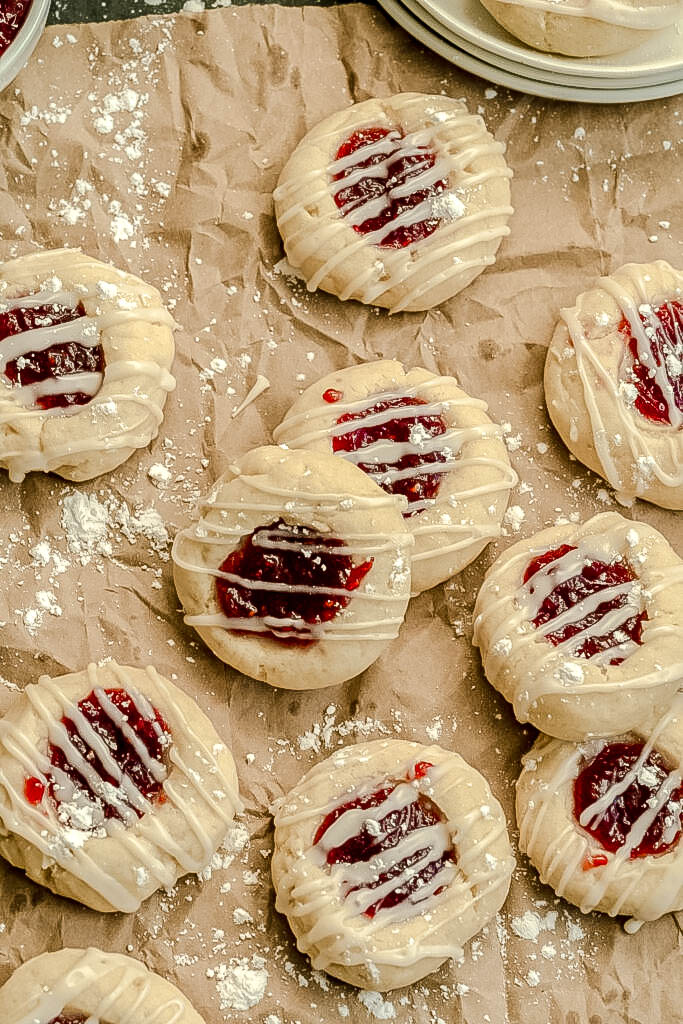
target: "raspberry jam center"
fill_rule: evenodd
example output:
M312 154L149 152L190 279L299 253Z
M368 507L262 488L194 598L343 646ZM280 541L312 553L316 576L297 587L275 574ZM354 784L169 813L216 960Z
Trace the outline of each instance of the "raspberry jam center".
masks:
M87 404L94 396L93 390L63 390L66 378L74 374L103 374L105 364L104 353L101 345L85 345L78 341L64 340L40 350L30 350L31 341L27 341L28 349L5 361L3 373L12 385L33 390L28 404L44 410L53 408ZM23 308L16 308L0 313L0 360L8 339L19 338L24 332L51 328L77 321L87 315L81 303L74 308L55 302Z
M537 613L531 620L537 629L562 616L562 622L556 629L544 630L544 638L554 646L567 644L573 657L591 658L617 648L613 657L601 659L612 665L621 664L632 650L631 644L642 645L642 622L647 619L646 611L637 611L634 603L636 589L627 585L637 581L637 575L627 562L618 560L608 563L597 560L585 559L576 573L570 569L577 559L571 554L579 549L568 544L533 558L522 577L531 596L536 597ZM604 591L602 602L595 597Z
M345 898L357 893L364 916L372 918L381 910L394 907L409 899L415 903L442 892L449 880L434 884L434 880L444 867L455 862L455 855L447 828L445 816L435 802L415 789L408 780L391 780L374 792L357 797L338 806L327 814L314 835L313 846L322 846L327 866L345 865L356 866L343 875L342 890ZM440 825L439 837L425 835L424 844L410 841L420 830L433 829ZM420 761L411 778L416 779L427 773L432 765ZM373 890L382 889L380 897L373 900ZM358 872L357 865L367 864L366 872Z
M398 129L371 127L354 133L341 145L332 166L333 198L342 214L360 235L374 234L372 242L380 247L400 249L426 238L436 230L441 222L434 200L448 188L446 178L435 178L433 171L437 161L436 154L427 146L417 145L404 137Z
M631 359L625 371L625 381L634 386L637 393L633 403L640 414L653 422L668 425L675 423L680 425L683 414L683 304L673 300L639 316L647 342L646 348L642 336L639 343L638 334L627 318L622 319L619 329L627 344Z
M167 773L167 754L171 741L170 731L160 713L140 694L133 696L123 689L92 690L78 705L78 714L61 718L64 731L54 729L47 753L53 770L47 775L47 785L35 777L25 778L24 791L27 801L36 807L42 802L47 791L58 810L60 820L74 828L89 832L111 819L131 823L142 816L152 803L164 803L163 783Z
M3 0L0 10L0 56L5 52L16 37L26 18L31 4L31 0Z
M84 1024L88 1019L84 1014L62 1014L47 1023L49 1024Z
M672 771L658 750L652 750L637 768L635 777L621 794L615 789L637 765L644 749L643 742L614 742L606 745L582 770L574 782L574 813L576 820L599 799L615 788L614 798L604 811L599 811L582 827L607 851L616 852L628 842L629 835L641 816L654 808L659 803L658 794ZM644 834L641 841L630 851L630 858L666 853L675 847L683 834L683 784L670 793ZM597 857L595 866L605 862Z
M216 582L219 603L226 618L244 620L239 625L247 631L267 632L281 640L316 639L315 627L332 621L348 604L372 566L374 559L370 558L359 564L354 563L343 540L320 535L310 528L288 524L280 519L267 526L262 526L241 540L239 545L220 566L220 572L230 574L231 579L218 578Z
M377 482L387 493L405 496L409 503L434 501L444 473L430 472L427 467L447 462L447 457L442 447L432 450L431 440L446 433L448 427L441 414L400 415L403 410L428 405L422 399L406 396L378 402L358 412L344 414L337 421L337 427L347 423L360 422L346 433L335 434L331 440L334 453L353 453L367 449L367 459L352 458L354 462ZM409 516L421 510L409 508L404 515ZM396 410L399 415L392 418L391 410ZM366 423L372 417L376 422Z

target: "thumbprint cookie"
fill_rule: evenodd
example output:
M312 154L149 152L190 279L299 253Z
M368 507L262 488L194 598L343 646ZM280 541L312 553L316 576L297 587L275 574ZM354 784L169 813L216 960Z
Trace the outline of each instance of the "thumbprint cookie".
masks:
M324 119L302 139L282 171L274 196L276 217L289 264L301 273L311 291L319 288L340 297L388 308L391 312L427 310L456 295L493 262L502 239L509 233L511 172L504 159L504 146L490 135L480 115L471 114L463 102L448 97L408 93L357 103Z
M482 4L497 22L519 40L541 51L581 57L603 56L621 52L643 44L655 33L674 24L681 14L679 0L481 0Z
M213 652L223 661L251 677L285 689L313 689L340 683L369 667L398 634L410 595L410 549L414 539L405 529L398 499L386 493L358 467L327 454L274 447L257 448L240 459L219 479L201 509L200 520L177 536L173 549L175 586L185 611L185 623L194 627Z
M360 467L388 493L401 496L408 502L403 511L405 529L416 538L411 560L413 593L418 593L451 577L475 559L492 538L498 537L510 490L518 480L510 464L500 427L489 419L486 403L467 395L452 377L440 376L418 367L406 371L398 361L382 360L334 372L310 387L299 397L274 433L275 440L288 446L333 453Z
M520 846L540 873L541 879L586 913L594 910L631 917L625 928L635 931L640 922L655 920L665 914L683 909L683 693L679 693L656 723L647 728L637 725L626 733L611 738L589 739L576 744L540 736L523 761L523 769L517 784L517 817L520 830Z
M133 1024L137 1022L152 1024L204 1024L203 1020L176 986L149 970L138 960L119 954L106 953L94 948L84 949L67 948L35 957L19 967L0 990L0 1006L3 1024Z
M188 696L150 667L145 670L108 663L56 678L42 676L36 685L29 685L0 722L0 854L36 882L99 911L132 913L158 888L170 889L182 874L204 870L222 842L240 805L234 760L207 717Z
M173 319L161 303L159 291L135 277L74 250L64 249L33 254L0 264L0 467L7 468L11 480L19 482L31 471L54 472L69 480L83 481L113 470L157 436L167 395L176 386L170 370L174 354Z
M564 443L579 460L606 479L624 502L639 497L666 508L683 509L683 274L662 260L649 264L627 264L579 296L574 307L563 310L548 352L545 370L545 391L549 414Z
M514 865L503 811L484 778L458 755L440 747L395 740L381 740L342 748L308 772L293 790L279 801L275 814L275 844L272 867L278 910L287 916L299 949L311 958L312 966L358 987L384 991L418 981L450 958L461 960L464 945L498 912L507 895Z
M549 735L573 740L617 734L648 720L667 707L681 683L681 652L683 640L683 562L660 533L644 523L628 521L616 513L601 513L581 525L566 524L548 529L507 549L490 568L475 603L474 643L479 646L485 673L492 684L511 703L519 722L529 722Z

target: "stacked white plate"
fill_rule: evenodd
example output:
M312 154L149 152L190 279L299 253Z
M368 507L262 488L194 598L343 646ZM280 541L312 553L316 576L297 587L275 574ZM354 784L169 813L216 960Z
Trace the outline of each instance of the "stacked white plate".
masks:
M514 38L495 22L478 0L377 0L386 12L416 39L456 65L493 83L537 96L589 103L625 103L683 94L683 19L676 25L653 34L645 44L621 54L599 58L574 58L553 55L534 50Z

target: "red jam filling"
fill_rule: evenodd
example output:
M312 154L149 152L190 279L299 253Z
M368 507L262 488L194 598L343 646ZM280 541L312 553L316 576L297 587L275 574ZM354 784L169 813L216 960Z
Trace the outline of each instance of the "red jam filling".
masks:
M534 627L539 627L551 621L584 599L605 589L636 580L637 576L629 564L618 560L610 564L600 561L587 561L578 575L557 584L541 604L536 617L532 620ZM642 645L642 623L647 617L647 612L636 612L614 630L587 636L572 650L572 656L589 658L629 640ZM628 593L622 593L599 604L594 611L588 613L578 620L567 623L556 631L545 634L545 639L555 646L596 625L608 613L628 604ZM529 564L523 576L525 584L540 570L576 548L569 545L563 545L534 558ZM624 657L615 657L608 664L616 665L624 661ZM533 596L534 588L532 584L528 589Z
M78 709L92 729L105 744L109 754L140 795L150 802L164 803L163 782L155 778L146 760L150 759L164 767L171 738L170 730L161 715L155 708L151 708L152 718L137 706L133 699L124 689L113 688L104 690L117 712L111 716L93 691L78 703ZM99 807L105 819L124 820L118 806L101 794L97 794L69 757L69 752L49 742L48 753L52 766L64 773L74 785L76 794L84 795L89 803ZM75 722L70 717L63 717L61 721L75 750L104 783L108 783L116 792L116 798L142 818L143 811L133 804L123 786L108 772L87 740L82 737ZM34 777L27 778L24 784L25 796L32 805L41 804L47 788L57 807L64 802L64 792L55 776L50 774L47 787L42 781ZM135 748L139 743L146 749L147 757ZM135 744L130 734L131 730L136 736ZM67 803L74 803L74 798L70 797ZM119 715L123 716L123 721L117 721Z
M377 820L378 829L370 829L365 822L359 832L337 847L330 848L326 854L326 863L331 866L339 863L354 864L368 861L374 856L396 848L405 837L419 829L445 822L446 818L440 809L429 797L416 791L415 800L407 806L394 811ZM397 906L428 883L448 861L455 861L455 851L451 847L440 856L409 876L408 881L398 886L366 909L364 915L372 919L379 910ZM326 815L315 833L313 845L317 845L332 825L347 811L357 809L370 810L381 805L404 779L389 782L376 791L353 799L335 808ZM399 876L421 860L428 851L427 846L398 861L369 884L348 889L345 896L361 888L370 889L376 888ZM412 778L422 778L433 765L426 762L421 762L415 766ZM444 887L439 887L433 895L440 893Z
M594 868L606 865L609 861L607 856L603 854L592 853L585 856L582 866L582 870L586 871L591 870Z
M244 583L231 582L220 578L216 581L218 598L223 613L229 618L286 620L281 626L274 622L265 622L265 631L284 641L296 640L298 632L303 631L310 640L310 631L306 627L331 622L349 603L353 592L358 588L373 565L373 557L357 565L347 553L336 553L335 548L346 547L343 540L321 536L308 527L289 525L280 519L267 526L262 526L241 540L239 545L220 566L220 571L238 576ZM251 583L284 584L286 589L269 589L247 585ZM348 596L342 593L329 593L330 590L348 592Z
M84 1014L62 1014L54 1019L48 1024L84 1024L88 1019Z
M676 408L683 414L683 305L677 301L672 301L656 308L650 316L640 315L642 324L648 334L652 358L657 367L662 367L670 383ZM619 330L626 342L632 358L632 363L627 372L626 380L634 384L638 393L634 403L639 413L651 421L663 424L671 424L670 410L660 386L654 378L655 367L646 365L639 360L638 346L631 323L625 317L619 325Z
M671 772L664 758L657 750L651 750L636 778L623 793L617 795L605 812L583 827L604 849L614 853L624 846L631 830L640 816L651 807L660 788ZM606 745L582 770L574 782L574 813L577 823L583 812L624 778L641 756L644 746L643 742L614 742ZM630 853L630 858L666 853L675 847L683 834L683 784L670 794L666 803L660 810L640 842ZM606 858L593 857L591 867L606 863Z
M0 6L0 56L4 53L15 39L25 20L31 5L31 0L4 0Z
M377 403L358 412L344 414L337 421L337 426L360 420L362 424L346 433L334 436L332 442L333 452L354 452L379 441L389 441L399 444L413 444L417 451L402 456L393 462L359 462L359 467L374 478L387 493L405 496L409 503L434 499L438 492L443 474L438 473L418 472L423 466L446 462L446 456L443 451L419 452L419 445L431 438L445 434L447 430L446 422L441 415L433 414L391 419L373 426L363 426L362 421L366 418L393 408L402 409L408 406L423 406L428 404L421 399L412 397L399 397ZM395 480L382 479L393 471L415 470L415 472ZM416 514L408 509L406 516Z
M372 127L353 133L342 145L335 156L338 161L359 151L359 159L335 175L332 180L339 183L353 173L355 179L348 185L333 193L335 202L344 216L357 213L361 207L373 200L384 199L386 203L379 213L353 225L354 230L362 235L387 229L377 244L382 247L400 249L426 238L436 230L441 222L440 216L431 216L413 223L391 228L392 223L400 216L429 198L436 197L448 188L447 180L442 179L406 194L401 194L407 182L435 166L436 154L426 146L417 146L407 143L398 129ZM362 150L390 135L393 149L363 157ZM372 172L356 181L356 172L362 169L377 168L373 177Z
M15 386L27 386L77 373L103 373L105 364L104 353L101 345L89 347L77 342L63 342L52 346L42 351L29 351L7 363L4 370L5 377ZM0 314L0 355L3 340L19 335L25 331L54 326L75 321L86 315L84 307L81 303L74 309L57 303L22 309L17 308ZM36 397L35 406L44 410L52 408L86 404L91 401L93 395L75 391L69 393L46 395Z
M39 779L35 777L30 777L25 779L24 788L25 798L31 805L36 806L42 802L46 788L44 783Z

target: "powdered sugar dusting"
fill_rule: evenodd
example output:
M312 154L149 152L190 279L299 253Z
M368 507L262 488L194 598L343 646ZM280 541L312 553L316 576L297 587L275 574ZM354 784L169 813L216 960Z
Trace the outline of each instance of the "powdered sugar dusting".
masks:
M141 537L146 539L151 549L163 559L168 560L170 539L166 526L159 513L152 507L136 506L132 511L127 503L110 494L100 500L97 495L74 491L63 498L61 504L62 509L61 524L65 532L68 548L85 566L95 559L112 557L117 539L122 535L133 545Z
M227 963L220 963L217 968L207 969L207 977L215 980L221 1010L232 1009L243 1011L249 1010L261 1001L265 993L269 976L265 966L265 959L255 955L250 958L233 958Z
M380 721L367 717L363 719L351 719L341 722L337 722L337 706L331 703L325 711L322 721L314 723L311 729L299 736L297 741L299 750L304 751L312 750L317 753L334 745L339 744L346 740L353 741L376 735L389 735L391 730Z

